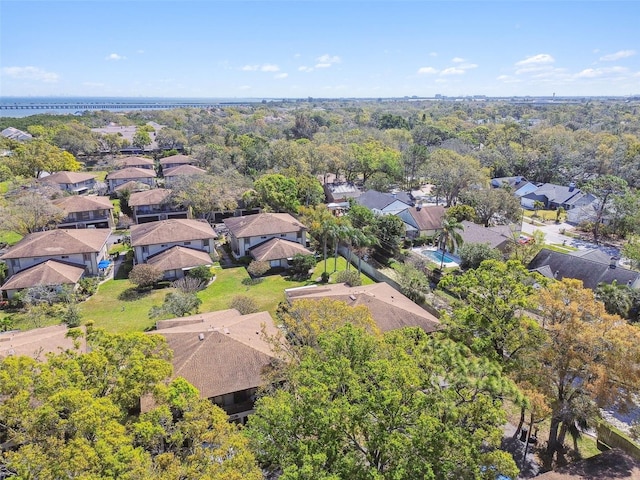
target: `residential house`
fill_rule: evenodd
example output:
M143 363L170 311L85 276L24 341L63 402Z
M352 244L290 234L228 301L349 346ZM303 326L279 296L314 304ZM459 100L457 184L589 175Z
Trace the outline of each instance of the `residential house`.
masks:
M286 213L261 213L259 214L225 219L224 223L228 230L230 243L233 254L237 257L242 257L248 255L250 249L273 238L279 238L297 243L306 247L306 232L307 228L291 215Z
M177 270L168 274L179 277L185 271L196 266L210 264L212 259L198 254L186 255L186 250L192 250L198 252L204 252L209 255L215 253L215 246L214 241L218 236L207 222L193 219L170 219L166 220L146 223L131 226L131 245L134 250L134 257L135 263L149 263L153 257L177 246L183 247L182 249L173 251L180 254L179 258L184 259L186 263L180 265L176 264L178 257L173 261L171 270ZM198 257L202 263L193 263Z
M180 377L184 378L197 388L201 397L210 400L225 410L231 421L245 423L247 416L253 412L257 389L264 384L263 374L273 363L276 359L273 347L264 337L263 332L272 337L277 336L279 332L268 312L242 315L235 309L198 314L193 316L161 321L157 323L157 330L149 333L165 336L168 345L173 351L173 378ZM149 408L148 399L143 399L142 406L143 411Z
M281 238L274 237L259 244L253 247L249 250L249 254L255 261L268 262L272 268L289 268L293 256L297 254L306 255L312 254L312 252L300 244L294 241Z
M85 270L83 267L65 263L54 260L49 260L27 268L10 277L0 288L3 291L7 293L7 298L11 299L14 295L22 290L37 286L66 286L73 290L75 290L80 279L84 276Z
M155 170L155 163L153 159L143 157L133 156L128 156L123 158L116 160L116 165L118 169L129 168L137 168L149 170Z
M492 248L499 250L503 253L507 253L514 243L514 238L517 238L519 234L519 226L515 225L500 225L485 227L466 220L461 222L463 226L463 231L458 232L462 238L464 244L487 244Z
M545 209L555 209L562 207L567 211L573 208L571 200L579 197L583 195L580 189L573 182L566 186L558 185L547 183L540 185L533 191L521 197L521 203L524 208L533 209L536 202L541 202Z
M74 228L78 229L87 228L114 228L113 209L113 205L107 196L81 196L73 195L57 199L53 201L54 205L61 209L65 212L66 216L58 225L59 228Z
M510 177L503 177L493 178L490 185L494 188L509 188L517 197L521 197L537 190L539 185L529 181L525 178L521 176L514 176Z
M204 175L207 173L206 170L201 169L192 165L184 164L186 165L181 165L171 168L163 169L163 174L165 182L165 187L170 187L177 182L180 178L184 177Z
M347 202L351 199L356 199L362 194L362 190L356 185L352 183L342 182L344 183L325 183L323 186L326 198L328 203L342 203Z
M159 163L164 173L169 169L184 165L193 165L194 162L192 158L188 156L179 154L161 158Z
M2 137L21 142L29 141L33 139L33 136L29 133L18 129L13 127L8 127L3 130L0 133Z
M640 288L640 273L620 267L615 258L610 258L608 262L602 255L577 256L553 251L548 249L542 249L528 265L528 270L537 272L546 277L560 280L564 278L569 278L581 280L585 288L595 290L600 283L610 284L615 281L620 285L627 285L633 288Z
M412 202L407 194L403 192L389 194L380 192L373 190L368 190L361 195L355 200L358 204L368 208L378 215L387 215L389 214L396 215L402 211L412 206Z
M58 263L78 267L87 275L97 276L103 272L103 262L108 260L107 245L111 233L111 229L83 229L77 230L57 229L29 234L0 257L7 265L9 279L2 288L4 290L7 285L16 285L19 279L23 289L40 284L39 275L49 275L59 274L61 280L73 278L78 271L72 271L51 263L47 266L24 274L13 280L13 276L52 259ZM25 287L25 278L36 283Z
M87 352L85 336L81 336L76 339L68 336L69 328L65 325L50 326L22 331L15 330L0 333L0 361L4 358L11 356L27 356L38 360L45 361L47 353L58 353L68 350L73 350L83 353ZM85 328L81 326L77 328L84 332Z
M407 208L397 214L405 223L407 234L407 238L428 237L433 237L441 228L443 218L445 214L445 210L444 206L439 206L434 205L430 206L419 206Z
M164 280L175 280L184 277L186 272L191 269L202 266L210 267L212 263L211 255L206 251L198 250L189 247L176 245L151 256L147 258L146 263L154 266L164 273Z
M159 188L133 193L131 194L128 203L133 212L133 219L136 224L166 220L172 218L191 218L190 211L186 208L176 204L170 200L172 190Z
M302 299L316 300L327 298L344 302L350 306L364 305L370 310L373 320L382 332L409 327L418 327L429 333L439 330L441 325L437 317L418 305L385 282L375 284L352 287L342 284L332 284L293 288L285 290L285 297L290 304Z
M579 196L572 198L568 203L570 207L566 212L566 223L578 224L584 221L595 221L597 217L597 210L600 206L600 203L596 197L591 193L587 194L584 193ZM604 217L603 221L608 221L608 219Z
M85 193L94 188L96 181L95 179L96 175L84 172L59 171L40 178L38 181L42 183L46 183L56 185L63 190L78 194Z
M106 127L96 128L92 128L91 131L102 135L111 134L115 134L128 141L128 145L120 149L120 152L124 154L142 154L145 152L151 152L157 150L158 146L156 140L156 132L165 127L154 122L148 122L146 125L150 126L155 130L150 133L151 144L141 147L133 145L133 139L137 131L138 127L134 125L132 126L123 126L112 123Z
M151 187L154 186L156 174L153 170L132 167L128 167L123 169L114 171L108 174L106 178L109 192L114 192L118 186L120 186L128 182L136 182L148 185Z
M113 189L113 193L119 194L125 191L132 193L146 191L150 190L153 187L146 183L140 183L142 182L132 180L119 185Z

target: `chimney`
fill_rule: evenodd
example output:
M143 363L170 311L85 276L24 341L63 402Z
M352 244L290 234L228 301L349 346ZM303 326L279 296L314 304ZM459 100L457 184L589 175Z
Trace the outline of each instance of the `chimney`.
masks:
M615 269L617 266L617 259L615 257L611 257L610 259L610 263L609 267L612 269Z
M573 192L574 191L576 186L575 182L570 182L569 185L569 192Z

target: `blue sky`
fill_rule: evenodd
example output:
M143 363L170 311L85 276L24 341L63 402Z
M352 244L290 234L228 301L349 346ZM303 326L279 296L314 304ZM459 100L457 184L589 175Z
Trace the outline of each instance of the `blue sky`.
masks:
M303 1L121 1L20 1L0 0L0 96L80 96L255 97L384 97L450 95L640 95L640 1L497 1Z

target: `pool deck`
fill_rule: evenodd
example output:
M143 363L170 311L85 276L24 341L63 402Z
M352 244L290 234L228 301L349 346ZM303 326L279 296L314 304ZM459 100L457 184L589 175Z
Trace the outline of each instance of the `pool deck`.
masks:
M413 252L424 257L429 261L440 266L441 262L433 259L430 257L422 254L422 252L426 250L435 252L437 251L441 253L440 251L433 247L417 247L412 249ZM458 268L460 263L455 261L451 262L445 261L443 264L443 268ZM445 255L452 258L455 258L455 256L447 252Z

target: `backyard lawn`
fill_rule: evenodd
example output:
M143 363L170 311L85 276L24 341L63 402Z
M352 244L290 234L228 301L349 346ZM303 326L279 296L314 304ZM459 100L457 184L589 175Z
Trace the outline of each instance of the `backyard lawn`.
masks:
M166 294L173 290L169 288L154 289L140 294L133 290L130 282L125 279L108 280L100 286L98 292L80 306L83 322L92 320L95 326L114 332L141 331L152 329L156 319L150 319L148 313L153 305L161 306ZM273 315L279 303L284 300L284 289L314 284L314 280L321 276L324 269L324 262L320 260L310 280L304 281L294 281L282 275L269 275L257 284L251 284L245 267L215 268L216 279L205 289L197 294L202 301L199 311L204 312L228 309L231 301L235 295L245 295L254 299L260 311L267 310ZM339 256L337 264L337 271L344 270L346 266L346 260ZM330 258L327 262L327 272L334 273L334 260ZM363 275L363 284L371 284L376 282ZM335 274L333 274L330 281L335 283Z

